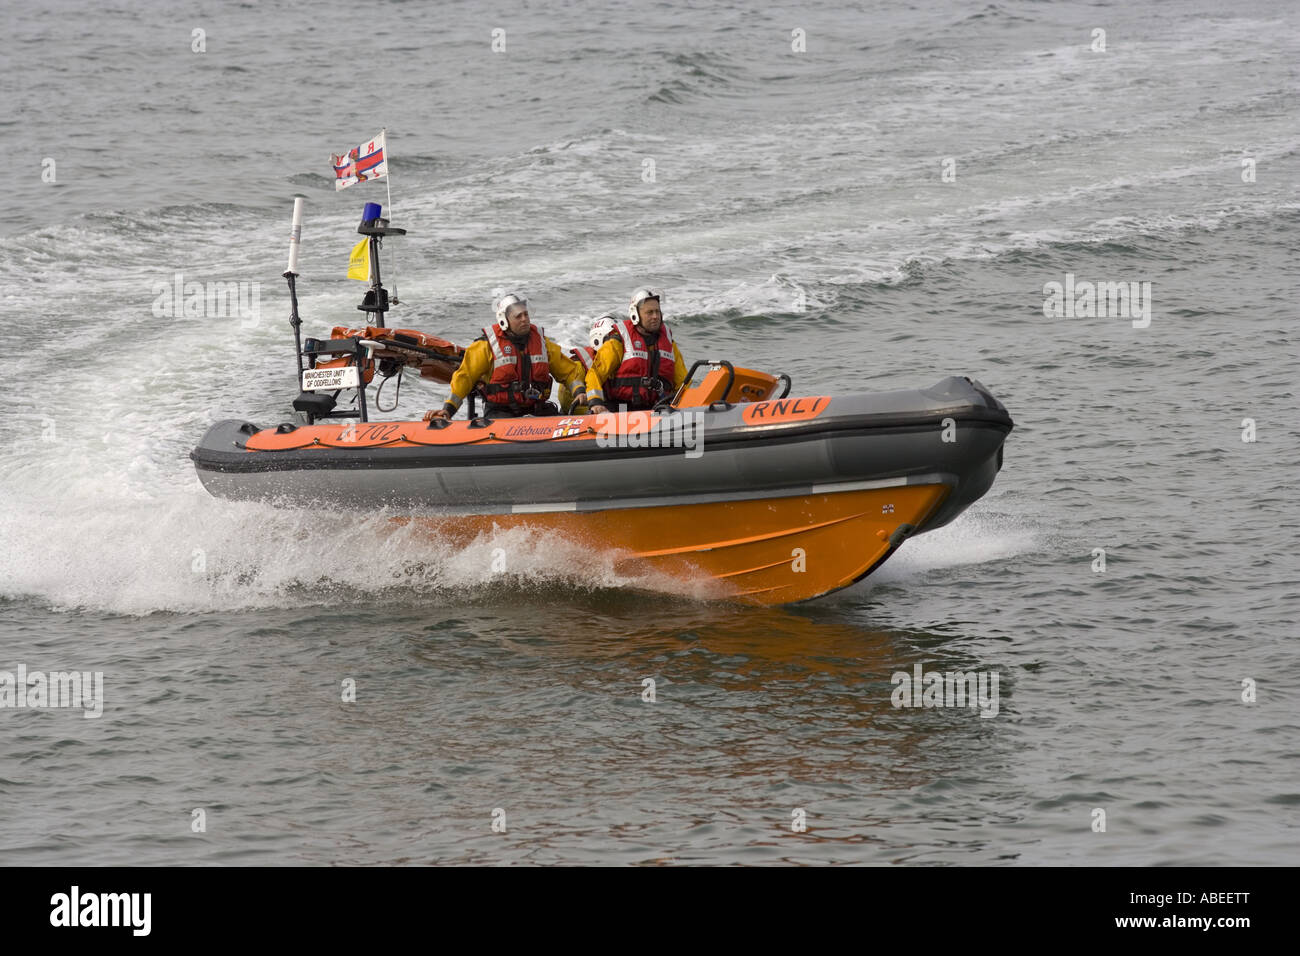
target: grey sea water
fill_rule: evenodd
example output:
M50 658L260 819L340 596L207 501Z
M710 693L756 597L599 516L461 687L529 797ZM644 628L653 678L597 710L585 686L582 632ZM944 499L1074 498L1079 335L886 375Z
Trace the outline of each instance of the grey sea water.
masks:
M0 671L103 671L103 714L0 707L0 859L9 864L565 863L1290 864L1297 862L1298 665L1296 253L1300 246L1300 14L1292 4L1187 2L732 6L214 3L184 14L133 3L6 6L0 38L0 136L12 161L0 219L0 325L11 399L0 427ZM299 288L306 335L356 321L361 286L343 277L363 201L388 202L381 185L333 192L328 157L388 128L394 221L411 233L386 245L386 277L404 302L391 321L467 342L487 319L494 290L522 288L551 336L569 343L638 285L658 286L683 352L791 374L798 392L912 388L958 373L983 380L1017 420L993 491L948 528L913 540L863 584L812 603L767 611L699 601L614 576L603 557L545 537L500 533L461 550L392 526L388 515L353 516L215 501L200 488L187 454L212 420L284 421L295 384L283 271L292 194L308 196ZM893 707L891 675L915 667L999 675L998 710ZM1081 281L1151 283L1151 318L1044 315L1045 285ZM256 283L257 312L245 317L158 316L158 290L183 281ZM400 414L414 418L446 392L408 381Z

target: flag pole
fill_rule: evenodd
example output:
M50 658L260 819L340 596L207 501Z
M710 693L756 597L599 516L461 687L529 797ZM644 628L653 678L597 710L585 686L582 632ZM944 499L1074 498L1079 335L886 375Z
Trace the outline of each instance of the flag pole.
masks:
M385 148L385 165L388 167L385 174L389 214L387 217L391 222L392 216L391 177L391 166L389 162L391 158L391 154L388 149L386 136L387 132L386 127L381 130L381 134L384 138Z
M391 192L391 155L387 142L387 127L381 129L384 143L386 172L385 176L388 202L388 214L386 218L391 222L393 215ZM394 268L392 304L396 305L400 304L396 277ZM394 253L394 267L396 267L396 257Z

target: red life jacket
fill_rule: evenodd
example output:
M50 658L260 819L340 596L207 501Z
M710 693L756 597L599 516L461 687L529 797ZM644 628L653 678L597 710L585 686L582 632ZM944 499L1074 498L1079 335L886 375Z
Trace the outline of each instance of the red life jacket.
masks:
M492 352L494 362L491 376L482 388L485 402L490 406L510 406L519 410L529 410L550 396L551 379L544 332L540 326L532 325L526 345L522 351L498 326L491 326L483 330ZM539 395L530 399L525 393L530 388L535 388Z
M572 359L583 367L584 373L590 370L592 366L597 349L587 346L578 346L570 349L569 354Z
M656 342L647 343L649 337L627 319L621 319L616 326L616 332L625 348L622 362L606 385L605 394L612 401L627 405L632 409L650 409L659 401L673 394L676 367L672 335L666 322L661 325Z

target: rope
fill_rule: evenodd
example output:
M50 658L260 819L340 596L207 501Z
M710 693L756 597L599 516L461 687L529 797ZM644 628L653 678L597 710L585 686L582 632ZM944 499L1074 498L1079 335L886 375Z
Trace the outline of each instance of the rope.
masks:
M316 438L311 441L300 445L278 448L262 448L248 449L247 444L239 446L242 450L258 452L270 452L293 451L316 447L331 449L381 448L405 442L421 447L457 447L476 444L489 440L496 440L508 443L529 444L543 443L563 439L555 436L530 439L517 439L499 435L490 431L487 435L465 441L451 442L423 442L403 434L393 439L361 445L354 443L332 443ZM583 433L595 435L596 431L593 427L587 426ZM569 435L562 438L576 437Z
M400 401L400 390L402 382L402 377L405 366L399 366L396 376L397 380L394 402L391 407L386 409L382 407L381 401L382 391L384 386L391 376L382 379L376 391L375 398L376 409L380 412L386 414L395 411Z

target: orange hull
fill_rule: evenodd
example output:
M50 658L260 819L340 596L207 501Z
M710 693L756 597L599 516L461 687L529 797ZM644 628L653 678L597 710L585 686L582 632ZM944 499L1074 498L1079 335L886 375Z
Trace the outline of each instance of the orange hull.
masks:
M894 486L791 497L615 509L595 512L551 511L527 514L466 516L395 520L419 522L441 537L466 543L480 534L521 527L556 534L592 550L613 552L616 570L625 574L650 569L715 597L763 605L784 604L813 598L843 588L866 575L937 509L950 489L942 484Z

